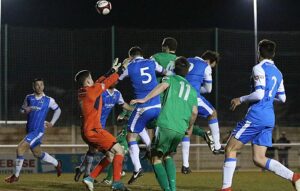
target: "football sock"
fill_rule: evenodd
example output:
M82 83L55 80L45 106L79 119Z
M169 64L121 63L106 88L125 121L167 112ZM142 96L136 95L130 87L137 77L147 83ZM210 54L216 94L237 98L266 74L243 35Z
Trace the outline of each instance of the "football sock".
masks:
M139 158L139 154L140 150L138 146L136 141L130 141L132 142L128 142L129 148L129 152L132 162L134 166L134 170L135 172L139 171L139 170L141 167L140 159Z
M183 139L181 145L182 143L182 152L183 162L183 166L188 167L189 167L189 156L190 142L190 138L187 136L186 135Z
M118 154L114 156L113 163L113 181L116 182L120 181L121 177L122 170L122 166L124 157L121 155Z
M157 163L153 165L154 173L155 171L156 178L161 188L165 191L171 191L169 184L167 173L162 163Z
M222 189L228 188L231 187L232 183L233 175L236 167L236 163L237 159L235 158L226 158L224 162L223 171L223 184Z
M24 157L22 156L17 156L15 163L16 161L15 172L16 173L14 173L16 177L19 177L20 171L21 171L24 159Z
M113 171L113 167L112 166L114 165L110 164L109 165L107 171L107 175L105 179L110 180L112 180Z
M209 120L208 123L209 127L211 130L212 135L215 146L216 151L217 150L221 148L220 139L219 127L218 120L216 119L211 119L213 120Z
M89 175L91 171L93 161L94 157L94 153L87 152L86 156L85 165L85 176Z
M198 126L194 125L192 134L195 135L199 136L203 138L204 138L205 134L205 131L201 128Z
M293 175L294 173L286 167L277 161L272 159L268 159L265 166L266 169L273 172L277 175L289 180L292 181Z
M170 157L168 157L165 161L165 165L166 173L167 173L170 186L171 191L176 191L176 167L174 161L174 159Z
M106 158L108 157L104 157L93 170L90 174L90 177L94 179L110 164L110 161Z
M146 145L146 149L149 150L151 149L151 141L149 136L145 128L144 128L142 132L139 133L139 135L143 141Z
M86 166L87 154L89 152L87 152L84 157L84 158L79 167L80 167L80 171L83 172L85 170Z
M41 160L51 164L55 166L55 168L58 164L58 161L53 157L47 153L45 152L43 152L41 157L40 158Z

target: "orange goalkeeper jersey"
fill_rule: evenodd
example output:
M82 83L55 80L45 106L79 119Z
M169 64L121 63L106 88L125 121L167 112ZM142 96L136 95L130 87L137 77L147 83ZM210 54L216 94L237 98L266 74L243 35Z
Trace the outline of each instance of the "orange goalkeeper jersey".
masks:
M117 73L115 73L106 78L102 76L97 80L93 86L80 88L78 92L78 96L79 104L81 108L81 111L83 119L82 129L85 136L90 136L96 132L103 127L101 127L100 119L102 108L102 98L101 94L113 84L118 80L119 76Z

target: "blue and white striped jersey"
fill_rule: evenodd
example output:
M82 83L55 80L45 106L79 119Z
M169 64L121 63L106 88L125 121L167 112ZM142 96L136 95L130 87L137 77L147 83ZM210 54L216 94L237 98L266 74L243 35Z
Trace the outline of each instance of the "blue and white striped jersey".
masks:
M121 92L116 89L114 89L113 93L110 93L108 89L102 94L102 111L100 120L101 122L102 128L105 128L106 126L106 122L109 115L113 107L117 104L122 105L124 104L124 100L122 96Z
M197 96L200 97L200 89L203 83L212 83L212 70L209 64L199 57L192 57L194 58L189 58L187 59L191 66L190 67L189 72L186 76L187 81L192 85L197 92Z
M246 115L246 119L258 125L273 127L275 126L275 117L273 105L274 99L277 95L285 94L285 91L283 83L283 78L282 74L278 68L277 68L272 60L264 59L258 64L253 67L252 76L254 84L252 92L259 89L264 90L264 95L262 99L258 101L251 103Z
M161 66L154 61L150 59L145 59L142 57L137 57L129 63L127 68L124 72L120 77L119 79L122 80L127 76L129 76L133 86L136 99L140 99L145 97L158 85L156 77L156 72L162 73L164 70ZM142 104L137 104L137 107L141 107L157 105L160 104L160 99L159 95Z
M59 107L53 98L50 97L45 95L45 94L41 97L37 97L33 94L28 94L30 95L27 95L22 106L22 108L29 107L31 108L31 110L27 115L27 124L26 126L27 132L37 131L42 132L44 132L44 123L48 112L50 107L53 110L57 110Z

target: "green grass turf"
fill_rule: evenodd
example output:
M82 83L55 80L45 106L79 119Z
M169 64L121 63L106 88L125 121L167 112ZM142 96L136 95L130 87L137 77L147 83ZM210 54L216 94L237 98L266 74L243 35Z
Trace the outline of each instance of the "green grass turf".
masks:
M59 179L53 174L21 174L19 182L12 184L8 184L4 182L4 178L8 175L0 175L0 191L75 191L86 190L84 186L81 182L73 182L73 174L63 174ZM233 183L233 187L234 191L292 191L293 188L290 182L268 172L236 172ZM177 191L216 191L222 184L222 172L193 172L192 174L186 175L179 173L177 175ZM138 181L131 186L127 186L133 191L155 191L160 190L153 173L146 173L145 176L141 177ZM111 190L109 186L105 186L100 183L95 185L95 191L106 191ZM123 179L124 182L127 182L132 173L128 173ZM97 180L101 181L104 175L101 175Z

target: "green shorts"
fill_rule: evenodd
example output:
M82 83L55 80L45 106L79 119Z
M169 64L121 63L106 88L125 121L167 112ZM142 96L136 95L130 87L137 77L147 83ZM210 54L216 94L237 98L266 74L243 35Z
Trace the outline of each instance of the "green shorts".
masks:
M185 133L179 133L170 129L157 127L154 144L153 147L154 155L160 156L163 155L167 155L172 153L176 153L177 147L182 140L185 135L183 134Z

